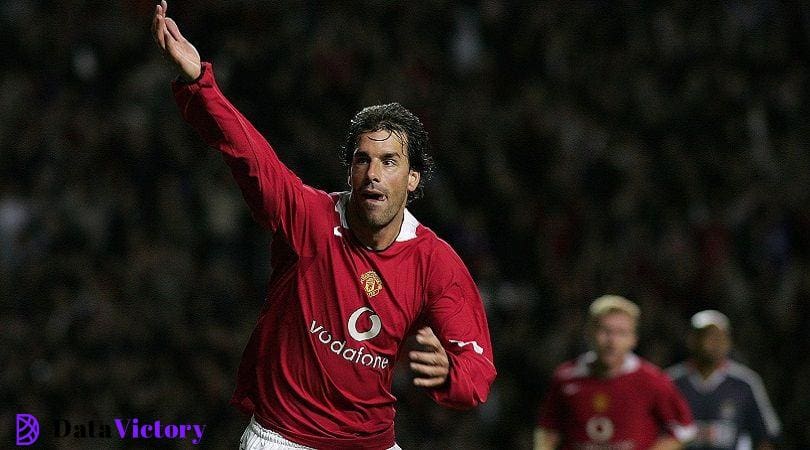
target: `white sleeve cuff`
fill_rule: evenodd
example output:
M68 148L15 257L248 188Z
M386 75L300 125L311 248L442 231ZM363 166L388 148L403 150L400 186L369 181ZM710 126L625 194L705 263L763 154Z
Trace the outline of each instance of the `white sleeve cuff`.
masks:
M691 441L696 437L698 429L695 424L682 425L677 423L670 423L669 428L671 433L679 442L684 443Z

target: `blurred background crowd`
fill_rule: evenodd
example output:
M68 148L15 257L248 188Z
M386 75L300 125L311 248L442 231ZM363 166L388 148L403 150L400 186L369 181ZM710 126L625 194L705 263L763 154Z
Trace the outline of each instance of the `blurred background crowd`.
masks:
M556 364L584 350L583 329L587 304L602 293L619 293L642 306L639 354L664 367L683 359L688 316L701 309L716 308L730 316L739 359L760 373L784 426L783 448L805 448L810 442L810 140L809 106L810 8L807 3L748 0L729 2L533 2L496 0L451 2L296 2L196 0L171 2L168 13L214 67L220 86L306 183L331 192L346 189L346 174L337 154L350 118L361 106L398 100L422 118L430 134L438 167L424 198L410 206L417 217L451 243L469 267L485 298L499 372L488 404L466 413L443 410L411 386L405 370L396 378L398 439L403 448L529 448L538 404ZM253 222L224 163L181 121L168 86L174 74L161 58L149 34L154 1L22 0L0 2L0 241L0 447L12 442L14 414L29 411L44 421L68 419L75 423L124 417L209 424L203 445L234 448L247 421L228 405L239 357L260 309L268 271L268 234ZM87 447L79 441L62 439L51 445Z

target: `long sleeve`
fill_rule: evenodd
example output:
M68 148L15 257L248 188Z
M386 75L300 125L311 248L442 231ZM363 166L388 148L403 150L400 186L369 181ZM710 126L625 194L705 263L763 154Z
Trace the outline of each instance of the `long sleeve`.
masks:
M654 413L667 433L682 443L688 442L694 439L697 433L697 428L693 420L691 411L685 399L671 380L661 371L659 378L660 380L655 397L654 408Z
M564 405L564 397L561 390L561 381L556 371L551 384L542 401L538 414L537 427L555 431L559 433L562 428L562 423L564 420L564 412L566 411Z
M216 83L211 64L204 61L200 78L191 83L174 82L172 87L176 102L184 119L192 126L208 145L220 151L238 184L255 220L264 226L281 232L290 238L296 222L305 220L305 208L301 204L313 189L306 186L279 160L273 148L255 128L223 95Z
M745 428L751 436L755 444L766 442L774 443L779 441L781 432L781 425L779 419L772 406L760 376L750 369L737 365L736 370L742 377L749 387L749 391L746 394L747 399L746 418L744 425Z
M431 298L428 307L428 320L444 346L450 360L450 371L447 383L441 388L429 390L429 394L438 404L457 409L467 409L485 402L496 375L489 331L482 301L477 288L462 261L446 243L442 242L442 246L435 253L431 279L428 283L428 291Z

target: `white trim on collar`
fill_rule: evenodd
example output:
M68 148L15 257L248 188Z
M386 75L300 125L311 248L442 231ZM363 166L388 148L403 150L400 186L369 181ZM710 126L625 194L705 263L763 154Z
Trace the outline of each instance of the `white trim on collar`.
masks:
M407 208L404 211L403 221L396 239L394 240L397 242L404 242L416 238L416 231L419 225L418 221L410 212ZM344 229L349 229L346 213L346 206L350 197L350 191L346 191L338 193L339 198L335 205L335 211L339 214L341 225Z
M591 364L597 360L597 356L594 351L590 351L583 354L576 359L573 369L571 373L573 377L586 377L592 375ZM617 375L622 375L634 372L641 366L641 362L638 356L631 352L627 354Z
M729 365L728 361L726 361L722 364L705 379L703 377L695 366L691 364L685 364L686 369L688 374L687 378L689 381L698 392L707 393L714 391L729 375Z
M416 238L416 231L419 223L415 217L411 214L407 208L404 211L403 222L401 226L400 231L396 239L397 242L402 242Z

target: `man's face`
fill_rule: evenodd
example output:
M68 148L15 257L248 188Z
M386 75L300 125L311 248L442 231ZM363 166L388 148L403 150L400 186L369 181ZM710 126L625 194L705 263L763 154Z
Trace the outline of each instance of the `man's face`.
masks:
M391 224L394 219L400 215L406 206L408 193L416 189L420 178L419 172L411 170L405 146L405 138L386 130L362 133L358 140L358 146L353 155L349 177L349 183L351 187L351 205L357 219L373 230L378 230Z
M731 339L728 331L724 330L713 325L711 325L695 332L695 342L694 347L695 357L699 360L710 363L718 363L724 360L727 356L731 349Z
M612 312L603 316L597 320L592 331L593 344L599 360L603 365L609 369L615 369L621 366L624 361L626 355L635 348L637 341L635 319L627 314L620 312Z

